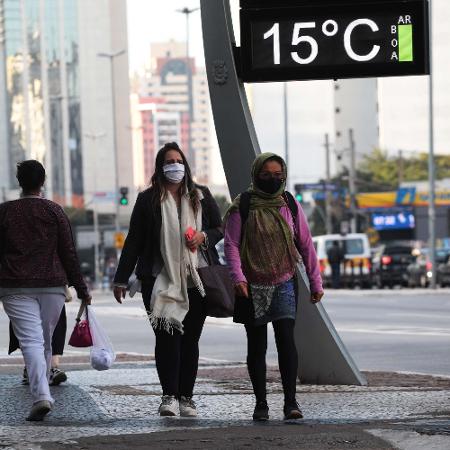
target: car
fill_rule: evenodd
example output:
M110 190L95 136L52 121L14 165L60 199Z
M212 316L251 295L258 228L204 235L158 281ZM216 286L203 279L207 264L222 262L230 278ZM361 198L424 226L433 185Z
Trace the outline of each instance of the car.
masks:
M437 264L437 270L436 275L437 279L437 283L442 287L450 286L450 249L447 249L446 257L445 261Z
M377 287L382 288L386 287L393 288L395 285L408 286L409 282L409 277L406 269L415 261L415 256L413 255L414 247L409 244L399 244L383 244L372 260L374 279Z
M336 240L344 255L344 260L341 265L341 272L340 281L343 286L352 287L356 286L367 287L370 285L371 273L371 254L369 241L367 235L363 233L350 233L345 235L333 234L315 236L312 238L319 262L320 270L323 282L325 286L331 286L331 267L328 261L327 252L332 246Z
M432 263L429 256L429 250L426 248L420 250L414 261L409 265L407 269L409 280L409 287L428 287L433 274L433 270ZM436 263L437 269L436 276L437 284L444 285L450 284L448 278L447 271L450 271L450 267L448 267L448 261L450 254L450 249L436 249Z

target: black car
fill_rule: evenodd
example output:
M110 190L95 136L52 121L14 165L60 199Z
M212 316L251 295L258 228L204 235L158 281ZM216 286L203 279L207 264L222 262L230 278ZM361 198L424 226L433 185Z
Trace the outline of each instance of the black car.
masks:
M433 270L432 264L430 260L428 249L422 249L420 253L416 258L415 261L410 264L407 269L409 278L409 285L412 287L428 287L430 281L432 276ZM436 283L442 286L450 285L450 263L448 262L450 254L450 249L438 249L436 252L436 265L437 269L436 274Z
M437 266L437 270L436 274L437 278L437 282L441 287L445 287L450 286L450 250L447 250L446 255L446 261L439 263L438 261Z
M414 262L415 258L413 254L414 247L406 244L402 245L393 245L385 244L380 249L373 257L373 272L375 282L378 288L388 287L391 288L396 285L408 286L408 276L407 269L410 264Z

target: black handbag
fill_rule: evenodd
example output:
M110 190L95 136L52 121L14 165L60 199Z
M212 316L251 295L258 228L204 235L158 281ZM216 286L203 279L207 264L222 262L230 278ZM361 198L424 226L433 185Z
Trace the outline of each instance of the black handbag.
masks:
M208 264L206 267L198 268L198 273L202 281L206 295L205 299L207 315L211 317L222 318L233 316L235 295L234 292L234 286L231 280L228 267L220 264L216 265L212 263L209 251L201 249L202 252Z

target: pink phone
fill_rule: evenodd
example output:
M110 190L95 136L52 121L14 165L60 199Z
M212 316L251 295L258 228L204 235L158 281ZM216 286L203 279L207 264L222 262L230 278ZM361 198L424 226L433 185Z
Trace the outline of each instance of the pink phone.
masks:
M191 227L189 227L186 231L184 235L186 240L190 241L194 236L195 234L195 230ZM195 249L191 249L191 252L195 252L197 250Z

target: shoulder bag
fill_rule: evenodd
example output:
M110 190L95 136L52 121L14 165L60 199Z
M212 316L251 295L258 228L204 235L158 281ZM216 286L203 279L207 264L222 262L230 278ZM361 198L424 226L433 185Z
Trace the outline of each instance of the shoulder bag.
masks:
M204 287L206 295L205 299L207 315L211 317L223 318L233 316L235 295L234 292L234 287L229 274L228 266L212 264L212 260L208 250L200 249L208 264L206 267L198 268L198 272Z

